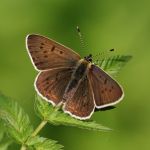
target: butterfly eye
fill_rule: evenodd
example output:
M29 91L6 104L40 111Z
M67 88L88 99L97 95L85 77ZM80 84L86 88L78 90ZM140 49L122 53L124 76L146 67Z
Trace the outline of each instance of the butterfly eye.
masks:
M92 59L90 57L89 62L92 62Z

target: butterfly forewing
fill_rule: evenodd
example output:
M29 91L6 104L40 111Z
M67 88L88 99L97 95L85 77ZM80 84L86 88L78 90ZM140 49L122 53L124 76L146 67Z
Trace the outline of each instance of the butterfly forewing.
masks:
M91 83L93 90L95 102L97 108L101 108L113 105L117 103L122 99L123 95L123 91L119 84L114 80L111 77L98 67L94 65L91 65L91 67L89 71L88 77Z
M50 102L54 105L58 104L62 100L65 89L69 81L70 81L73 70L74 69L68 68L57 68L59 69L54 69L46 71L40 72L35 81L35 86L38 93L45 99Z
M64 108L63 108L66 113L68 113L76 118L81 119L86 119L90 118L90 117L92 114L94 110L95 106L93 97L91 87L89 83L89 81L86 76L81 82L77 90L72 98L67 100L65 104L64 103Z
M26 41L27 48L31 59L34 65L37 70L44 70L56 68L61 68L66 67L64 68L74 67L79 59L80 59L80 56L76 53L70 49L54 41L43 36L37 35L32 34L27 36Z

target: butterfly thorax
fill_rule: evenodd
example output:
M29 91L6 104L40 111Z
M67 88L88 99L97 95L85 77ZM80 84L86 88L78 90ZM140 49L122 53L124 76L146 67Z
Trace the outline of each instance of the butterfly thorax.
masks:
M84 61L85 60L89 62L92 62L92 54L87 55L89 56L84 57Z
M63 98L64 103L65 101L72 98L75 93L77 89L80 84L81 81L85 78L86 78L86 76L87 72L91 65L91 62L87 61L84 57L84 59L79 60L79 62L78 62L76 67L72 75L71 79L68 84L67 89L66 87L65 92Z

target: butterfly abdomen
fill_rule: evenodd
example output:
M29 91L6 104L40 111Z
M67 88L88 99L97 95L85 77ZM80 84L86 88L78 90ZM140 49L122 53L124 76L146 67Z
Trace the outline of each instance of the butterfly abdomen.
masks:
M86 74L89 62L85 61L87 60L81 59L78 64L72 75L70 82L69 82L64 94L63 99L64 101L68 99L72 98L76 91L80 83L85 76Z

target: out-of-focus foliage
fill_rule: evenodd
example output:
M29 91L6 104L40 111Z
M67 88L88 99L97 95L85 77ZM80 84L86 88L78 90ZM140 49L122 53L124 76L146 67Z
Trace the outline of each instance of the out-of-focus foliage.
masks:
M0 150L7 150L8 149L10 144L12 144L12 140L7 136L6 131L6 130L2 121L1 119L0 122L0 131L1 129L0 134Z

